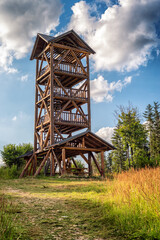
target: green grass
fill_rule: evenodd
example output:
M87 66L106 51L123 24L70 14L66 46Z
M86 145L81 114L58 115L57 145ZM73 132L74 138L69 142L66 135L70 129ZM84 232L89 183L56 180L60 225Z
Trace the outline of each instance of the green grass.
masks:
M113 180L104 181L93 179L74 179L52 178L48 177L44 178L31 178L7 180L1 180L0 187L0 192L5 195L9 203L11 200L19 210L16 214L16 224L14 220L11 225L16 228L18 239L34 240L55 239L79 240L108 239L112 240L115 239L160 239L160 168L155 169L146 169L138 172L134 171L127 173L123 173L119 175ZM17 239L15 238L7 238L10 239ZM19 228L16 226L22 226Z

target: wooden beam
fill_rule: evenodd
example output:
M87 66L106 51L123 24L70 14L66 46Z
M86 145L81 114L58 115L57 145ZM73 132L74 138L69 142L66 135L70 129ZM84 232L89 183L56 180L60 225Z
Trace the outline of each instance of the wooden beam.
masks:
M56 70L56 68L66 56L67 56L70 51L71 50L67 50L58 62L56 63L55 68Z
M37 123L38 111L38 106L36 104L38 100L38 91L36 87L37 83L36 85L36 80L35 81L35 112L34 127L34 133L36 130ZM35 134L34 135L34 152L36 152L37 148L37 139ZM36 78L38 77L38 72L39 64L39 60L36 60Z
M72 160L74 165L75 165L76 168L78 168L77 164L76 163L76 162L72 156L71 160Z
M89 56L88 53L86 57L87 67L87 82L88 96L88 105L87 103L88 107L87 105L88 109L88 125L89 123L88 129L91 130L91 116L90 101L90 83L89 68Z
M64 45L56 43L52 43L54 47L65 49L68 49L73 50L77 52L84 53L88 54L88 52L82 49L75 48Z
M76 60L80 66L82 70L85 75L87 74L82 63L81 64L81 59L80 61L73 50L71 50L71 52L73 56Z
M85 152L89 151L96 152L101 152L102 150L103 149L91 148L86 148L74 147L70 147L64 146L63 148L70 150L74 150L87 151Z
M84 159L87 164L89 164L88 160L84 155L83 153L80 153L80 156Z
M102 176L105 177L105 172L104 159L104 151L101 151L101 168Z
M50 126L51 130L50 137L51 145L54 144L54 101L53 97L54 87L54 76L53 61L53 53L54 49L52 45L50 48Z
M95 164L100 174L102 175L102 172L100 167L95 157L91 151L91 157L92 157Z
M62 139L63 141L64 139L62 135L59 131L55 125L54 126L55 130L57 133Z
M33 159L34 155L33 153L29 160L25 166L25 167L22 172L19 178L22 178L24 176L25 172L28 168Z
M57 83L63 90L68 97L69 97L69 94L68 93L61 83L58 79L59 78L55 77L55 80Z
M59 167L60 173L62 174L61 164L60 164L59 160L58 160L56 155L53 149L52 150L53 155L56 160Z
M42 162L41 163L39 167L34 175L35 176L37 176L39 174L41 170L48 158L51 150L49 150L46 155Z
M91 156L90 151L88 154L88 169L89 177L92 177L92 169Z
M50 153L50 176L54 176L55 174L55 162L54 157L52 151Z
M65 163L66 155L66 149L64 148L62 148L62 154L63 168L63 174L67 173L66 172L66 161Z
M71 102L71 100L69 100L58 113L59 114L55 115L55 120L58 119L58 118L61 114Z
M46 138L44 142L44 146L43 147L45 148L49 138L50 134L50 128L49 126L48 132Z
M50 70L50 63L47 56L45 52L44 51L44 56L47 62L49 68Z

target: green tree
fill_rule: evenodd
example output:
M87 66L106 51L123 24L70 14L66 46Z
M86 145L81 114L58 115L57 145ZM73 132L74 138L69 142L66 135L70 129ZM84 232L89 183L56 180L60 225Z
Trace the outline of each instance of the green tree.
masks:
M20 156L32 150L33 150L33 146L30 143L26 144L24 143L22 144L17 145L13 144L9 144L3 147L3 151L1 151L2 158L4 162L5 162L8 167L11 167L12 165L16 165L18 169L23 163L23 159L18 157Z
M112 142L116 149L113 153L112 159L113 163L112 167L114 171L120 172L122 170L126 170L132 167L137 168L142 167L148 163L148 158L146 149L147 143L147 131L146 131L144 126L141 124L137 109L131 106L126 107L128 108L121 107L119 108L119 112L117 114L117 120L118 122L114 132Z
M125 147L123 143L122 138L119 133L119 126L117 126L114 130L113 136L112 138L112 142L114 146L117 149L111 152L109 157L112 158L112 170L115 172L121 172L122 170L126 170L127 166L126 165L126 159L127 153L125 149Z
M159 164L160 160L160 110L160 105L158 102L154 102L153 106L152 107L149 103L144 114L145 120L146 118L146 128L148 132L149 144L150 162L151 166L154 166Z

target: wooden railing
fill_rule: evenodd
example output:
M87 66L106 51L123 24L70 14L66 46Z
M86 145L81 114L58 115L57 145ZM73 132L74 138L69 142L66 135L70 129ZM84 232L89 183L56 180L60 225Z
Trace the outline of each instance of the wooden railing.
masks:
M85 119L81 114L66 112L59 113L61 112L57 111L55 112L54 113L55 121L58 122L65 122L74 123L83 124L87 124L86 120L88 120L88 115L85 115ZM47 113L46 115L45 115L41 117L38 125L40 125L42 123L48 122L50 119Z
M62 88L56 88L58 87L54 88L54 96L58 96L67 97L67 96L75 98L87 99L88 97L88 90L80 90L72 88L71 89L65 88L65 92Z
M63 112L59 115L59 114L58 110L55 114L58 115L60 116L56 117L55 115L55 121L62 122L78 123L79 124L86 124L86 121L81 114L72 113L68 112ZM86 120L88 116L86 114L85 116Z
M65 92L62 88L55 87L57 88L54 88L54 96L58 96L67 97L67 96L75 98L86 99L88 98L88 90L79 90L74 88L68 89L70 88L65 88ZM39 93L38 95L38 101L42 100L41 99L41 97ZM47 91L48 95L50 94L50 90Z
M84 73L81 67L79 66L74 65L69 63L61 63L56 66L57 65L56 64L56 62L53 66L54 69L55 65L56 67L55 69L55 71L60 71L68 73L77 74L84 75ZM48 65L44 67L41 71L39 75L39 77L43 75L44 74L49 71L49 69ZM84 67L84 68L86 72L86 67ZM87 72L86 73L87 75Z
M56 66L55 70L62 71L75 74L84 74L84 73L81 67L71 64L67 63L62 63L58 64L58 66Z

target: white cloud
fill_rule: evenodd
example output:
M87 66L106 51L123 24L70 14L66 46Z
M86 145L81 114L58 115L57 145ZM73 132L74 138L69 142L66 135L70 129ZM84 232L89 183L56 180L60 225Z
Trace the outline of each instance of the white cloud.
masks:
M28 74L21 76L20 80L23 82L27 82L28 80Z
M119 80L116 82L114 82L114 81L110 83L106 80L105 80L103 76L99 75L98 78L95 79L90 82L91 96L92 99L96 102L101 102L107 100L109 102L111 102L113 100L113 96L116 91L121 92L123 87L130 83L131 83L132 77L130 76L125 78L123 81Z
M8 72L16 72L16 69L12 67L13 60L14 58L18 59L24 57L28 52L31 48L32 44L32 37L36 36L37 32L47 33L51 30L55 30L56 27L59 23L59 17L61 13L62 9L61 5L60 0L33 0L35 1L29 0L1 0L0 3L0 50L1 54L0 63L0 71L4 70Z
M17 120L17 116L14 116L12 119L12 121L16 121Z
M76 2L72 8L73 13L69 24L68 29L72 28L84 37L87 42L96 52L93 58L96 70L106 70L129 71L138 69L142 65L146 65L148 60L151 56L152 49L158 47L158 39L156 31L155 23L157 23L160 18L160 0L119 0L119 4L108 7L102 15L98 19L92 14L92 8L84 1Z
M125 77L124 81L124 85L130 84L132 80L132 77L130 76L126 77Z
M108 142L112 144L112 140L111 140L113 135L114 129L114 127L104 127L100 129L96 132L97 135Z

